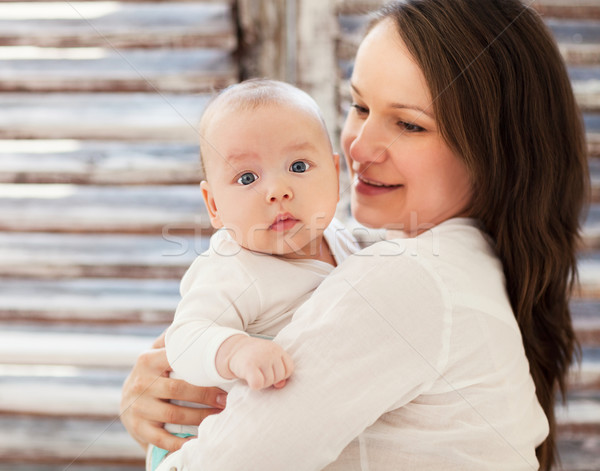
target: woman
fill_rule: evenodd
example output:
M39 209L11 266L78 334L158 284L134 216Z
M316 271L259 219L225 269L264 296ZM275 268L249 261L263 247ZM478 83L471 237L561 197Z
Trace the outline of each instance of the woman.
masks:
M351 81L353 104L342 133L342 146L353 177L352 210L357 220L367 226L402 230L402 237L375 244L347 260L324 282L276 339L291 354L296 364L296 372L284 389L255 393L240 385L231 390L225 411L202 422L198 437L173 454L171 463L187 463L182 469L345 470L450 469L550 469L556 457L554 407L556 387L565 393L566 374L576 348L567 302L576 276L575 249L588 183L583 127L563 64L553 40L535 13L513 0L410 0L383 8L359 48ZM162 402L159 410L124 414L124 423L142 443L157 438L156 426L165 421L199 421L202 417L183 418ZM163 378L161 391L149 389L138 402L148 409L161 398L192 399L206 393L205 403L215 406L216 390L195 391ZM124 405L142 391L153 368L160 372L165 366L161 350L141 358L125 386Z

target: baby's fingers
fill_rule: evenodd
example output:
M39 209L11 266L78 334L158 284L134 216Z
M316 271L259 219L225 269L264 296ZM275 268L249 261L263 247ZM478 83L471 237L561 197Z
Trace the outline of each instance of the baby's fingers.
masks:
M288 354L284 352L281 358L277 361L273 363L273 380L272 384L275 388L279 389L285 386L287 378L289 378L293 372L294 368L293 362Z
M290 355L286 352L283 353L282 359L285 369L285 377L286 379L290 377L294 371L295 367L294 363Z
M268 382L267 379L263 373L260 368L254 368L249 371L245 378L248 385L251 389L256 390L262 389L268 387L272 382Z

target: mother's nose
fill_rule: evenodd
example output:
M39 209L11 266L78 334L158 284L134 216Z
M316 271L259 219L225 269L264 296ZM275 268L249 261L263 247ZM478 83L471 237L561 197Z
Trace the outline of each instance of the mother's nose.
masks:
M383 138L383 134L381 130L381 126L369 119L363 121L358 125L353 126L345 138L347 141L347 147L346 148L350 155L349 156L352 160L360 162L374 162L384 160L385 158L387 147Z

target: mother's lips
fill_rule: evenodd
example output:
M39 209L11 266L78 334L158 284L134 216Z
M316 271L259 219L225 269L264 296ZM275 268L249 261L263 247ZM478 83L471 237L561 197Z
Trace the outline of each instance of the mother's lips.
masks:
M380 188L395 188L403 186L404 185L398 184L387 184L371 180L368 179L362 176L357 176L358 181L370 186L372 186Z
M391 185L367 179L361 176L356 178L356 183L354 187L355 192L362 195L369 196L375 196L392 193L398 189L404 187L401 184Z

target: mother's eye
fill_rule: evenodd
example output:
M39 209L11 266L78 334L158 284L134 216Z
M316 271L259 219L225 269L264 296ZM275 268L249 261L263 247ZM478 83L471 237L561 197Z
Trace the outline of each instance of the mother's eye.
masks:
M369 110L367 108L360 105L356 103L352 103L350 107L354 108L356 113L360 115L364 115L368 114Z
M416 133L425 131L425 129L413 123L406 122L402 121L400 121L396 124L400 127L406 131L412 133Z

